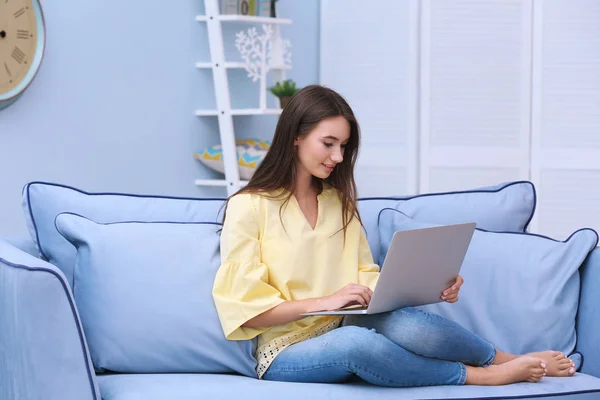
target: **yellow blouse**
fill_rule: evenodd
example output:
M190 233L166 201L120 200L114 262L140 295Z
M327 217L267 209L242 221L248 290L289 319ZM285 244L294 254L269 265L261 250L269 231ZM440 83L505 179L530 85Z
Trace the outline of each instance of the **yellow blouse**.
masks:
M285 206L280 218L280 207L284 200L270 199L257 194L242 194L230 198L221 237L221 265L217 273L213 289L213 296L225 336L230 340L247 340L258 336L257 361L257 375L260 379L274 358L287 346L324 333L339 326L341 317L318 316L308 317L282 325L257 329L242 327L244 323L256 316L286 301L299 300L324 296L332 294L350 283L357 283L374 289L379 275L379 267L374 263L366 237L358 220L354 218L347 229L345 246L342 228L342 206L336 189L327 184L318 198L318 216L315 230L310 226L293 195Z

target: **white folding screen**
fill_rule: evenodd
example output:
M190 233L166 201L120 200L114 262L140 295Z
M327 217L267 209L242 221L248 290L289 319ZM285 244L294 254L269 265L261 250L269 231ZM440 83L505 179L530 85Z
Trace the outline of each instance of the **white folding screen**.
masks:
M321 32L320 77L321 83L341 93L351 105L361 126L362 142L356 169L356 179L360 197L412 193L417 193L417 103L413 100L417 97L418 77L417 72L418 60L415 56L418 52L418 0L400 1L378 0L322 0L321 5Z
M531 2L526 0L426 0L421 2L421 26L420 47L421 51L420 120L420 192L457 190L489 185L512 180L529 179L530 87L531 43Z
M419 193L467 189L514 180L533 180L538 192L538 206L529 230L563 240L577 228L590 227L600 230L600 132L600 0L416 0L404 1L322 0L321 31L321 82L343 93L355 110L363 129L362 150L356 174L361 196Z
M559 239L564 239L575 230L585 226L600 229L600 2L596 0L536 0L534 4L534 35L532 149L531 165L532 179L538 191L538 205L532 229Z

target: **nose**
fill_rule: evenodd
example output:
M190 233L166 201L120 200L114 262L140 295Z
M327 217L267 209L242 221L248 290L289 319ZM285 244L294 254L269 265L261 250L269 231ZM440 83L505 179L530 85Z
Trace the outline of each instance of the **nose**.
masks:
M331 158L333 162L337 163L341 163L343 160L343 155L341 151L335 151L331 154Z

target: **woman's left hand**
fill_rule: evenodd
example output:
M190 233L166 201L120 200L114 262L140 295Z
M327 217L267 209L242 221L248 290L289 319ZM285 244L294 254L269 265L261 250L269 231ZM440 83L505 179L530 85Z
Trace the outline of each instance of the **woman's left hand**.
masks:
M456 279L456 280L452 286L442 292L441 299L449 303L454 303L458 301L458 295L460 288L464 282L464 280L459 274Z

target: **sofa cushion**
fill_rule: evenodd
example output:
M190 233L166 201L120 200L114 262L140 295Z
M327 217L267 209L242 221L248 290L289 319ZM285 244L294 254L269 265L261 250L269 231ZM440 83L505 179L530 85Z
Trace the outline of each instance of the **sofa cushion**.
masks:
M99 224L81 216L70 213L60 213L56 219L57 230L77 248L73 290L94 365L97 369L131 373L180 372L215 373L235 372L256 377L253 341L229 341L224 337L212 298L212 286L220 261L218 223L128 222Z
M76 250L55 230L54 219L60 212L73 212L100 222L116 222L126 220L147 221L214 222L219 220L217 214L225 199L219 198L190 198L111 193L90 193L69 186L44 182L31 182L24 187L22 203L29 231L43 258L62 269L71 285ZM436 223L454 223L476 221L482 229L506 231L525 231L534 213L536 202L535 188L531 182L519 181L489 187L465 191L425 194L407 197L363 198L359 200L359 210L367 233L367 237L375 262L379 264L379 236L377 226L377 217L381 209L388 207L399 209L413 217Z
M518 181L472 190L452 192L424 194L402 198L396 197L387 197L363 198L359 200L359 210L375 262L380 264L384 261L379 258L380 250L377 223L377 217L382 208L391 208L400 210L409 216L421 221L443 224L449 224L475 221L479 227L488 230L499 231L525 232L535 210L536 202L536 193L533 183L526 181Z
M578 306L580 280L578 270L588 254L598 244L598 234L592 229L580 229L563 242L535 234L507 232L491 232L476 228L460 272L465 281L459 295L459 302L452 304L443 302L420 307L425 311L433 312L456 322L494 344L498 349L516 354L552 349L568 354L574 350L576 341L575 322ZM380 213L379 224L383 259L395 231L428 227L434 224L415 221L397 210L385 209Z
M225 199L204 198L206 199L111 193L90 193L68 186L43 182L31 182L24 187L22 201L29 231L43 258L61 269L72 286L76 251L74 247L57 232L54 225L55 217L62 212L71 212L85 216L99 222L140 221L210 222L218 222L217 214Z
M234 375L193 374L145 375L111 375L98 377L103 400L195 400L200 399L223 400L237 399L252 400L263 400L277 398L289 400L324 399L362 400L367 399L387 400L438 399L508 399L513 398L562 399L561 395L569 396L568 400L596 400L600 392L600 379L579 373L569 378L552 378L544 377L541 383L522 383L503 386L440 386L409 388L397 388L379 387L361 383L327 384L297 383L266 381Z

